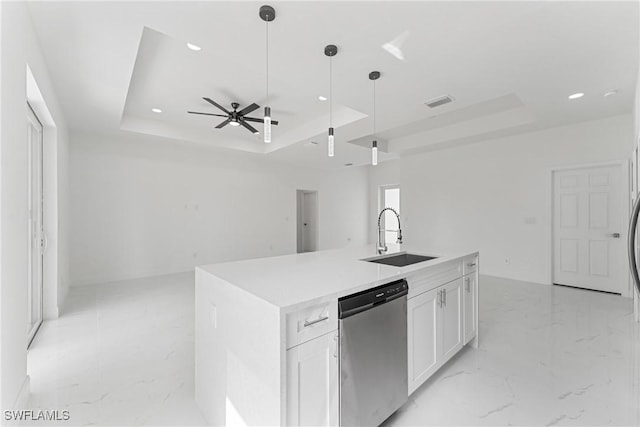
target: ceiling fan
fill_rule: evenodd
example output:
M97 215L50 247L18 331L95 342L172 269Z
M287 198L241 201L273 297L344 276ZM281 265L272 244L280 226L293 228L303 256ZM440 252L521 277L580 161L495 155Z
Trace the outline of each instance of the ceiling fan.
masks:
M236 102L231 102L232 111L227 110L219 104L207 97L203 97L203 99L224 112L224 115L220 114L209 113L189 111L186 113L222 117L227 119L216 126L217 129L221 128L229 124L233 126L242 126L244 127L254 134L259 134L258 130L246 122L256 122L263 123L265 119L259 118L247 117L246 115L261 107L254 103L253 103L239 111L236 110L240 107L240 104ZM271 125L278 125L277 121L272 120Z

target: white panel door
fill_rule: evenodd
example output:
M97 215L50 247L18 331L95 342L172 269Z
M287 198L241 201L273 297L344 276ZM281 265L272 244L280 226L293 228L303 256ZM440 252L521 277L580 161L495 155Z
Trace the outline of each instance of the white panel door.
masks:
M337 426L339 422L338 405L338 382L339 378L338 369L338 332L334 331L287 350L287 425L292 426Z
M29 167L29 230L28 235L30 251L29 256L28 306L28 319L27 328L28 346L30 346L43 320L43 259L46 238L44 233L43 210L43 128L30 106L27 106L27 124Z
M408 352L408 391L410 395L415 390L436 371L438 360L438 318L440 309L438 298L440 289L433 289L408 300L407 304Z
M316 250L317 246L316 238L317 234L317 192L303 192L303 252L311 252Z
M627 263L624 250L624 237L622 198L622 175L620 166L605 166L558 171L553 173L553 283L616 293L621 293L626 279Z

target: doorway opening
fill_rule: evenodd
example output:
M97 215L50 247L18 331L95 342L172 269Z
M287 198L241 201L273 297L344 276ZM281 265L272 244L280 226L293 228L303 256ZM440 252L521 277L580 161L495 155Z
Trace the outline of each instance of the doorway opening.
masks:
M317 250L318 240L318 192L314 190L296 190L297 206L297 253L312 252Z
M400 215L400 185L384 185L379 188L379 201L378 212L387 207L392 208ZM381 226L385 234L385 242L395 242L397 237L397 230L398 224L395 216L391 211L386 211L381 219Z
M28 321L27 328L28 344L27 349L31 345L43 321L43 278L44 252L46 248L46 236L44 232L43 163L43 128L42 124L29 104L27 104L27 133L29 172L28 202L29 220L29 228L28 232L29 246L28 299Z
M621 164L608 164L556 170L552 171L552 282L554 284L618 294L624 294L627 266L623 227L626 222L626 211L623 207L623 173Z

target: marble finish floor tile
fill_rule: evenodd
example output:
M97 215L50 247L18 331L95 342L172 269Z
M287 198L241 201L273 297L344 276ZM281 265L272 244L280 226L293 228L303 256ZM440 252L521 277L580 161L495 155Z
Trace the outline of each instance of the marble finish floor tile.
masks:
M31 380L31 396L28 409L69 411L70 420L54 423L32 422L31 425L120 425L124 426L145 425L207 425L194 401L194 273L179 274L74 288L70 292L63 315L58 319L45 322L28 354L28 370Z
M640 426L640 324L634 323L632 300L618 296L558 286L545 286L489 277L480 277L480 348L465 348L411 396L407 404L386 421L385 426L547 426L562 425L585 426Z
M465 348L411 396L407 404L386 422L386 426L540 426L563 425L598 426L640 426L640 325L632 323L632 301L616 296L555 286L551 287L482 276L480 287L480 348ZM28 367L32 392L29 409L68 410L71 418L57 425L206 425L194 401L194 275L187 273L72 289L63 315L57 320L45 322L29 353ZM56 425L52 423L34 422L30 425Z

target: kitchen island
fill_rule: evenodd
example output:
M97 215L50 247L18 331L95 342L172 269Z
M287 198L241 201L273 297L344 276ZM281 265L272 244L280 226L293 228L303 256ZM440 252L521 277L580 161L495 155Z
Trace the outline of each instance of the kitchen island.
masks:
M338 298L401 279L407 279L409 287L407 310L408 350L408 393L409 395L467 343L477 345L478 305L478 252L470 252L450 256L425 253L392 245L385 256L408 252L438 257L403 267L399 267L364 261L376 257L375 245L363 247L298 254L201 266L196 269L195 370L195 399L207 420L212 425L338 425L338 365Z

